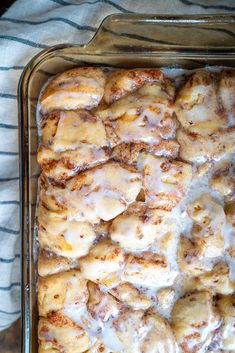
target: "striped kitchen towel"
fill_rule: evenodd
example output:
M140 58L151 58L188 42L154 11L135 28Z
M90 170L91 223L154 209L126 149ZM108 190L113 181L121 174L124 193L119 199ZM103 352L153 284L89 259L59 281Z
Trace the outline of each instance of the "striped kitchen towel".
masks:
M214 0L145 0L40 0L18 0L13 5L0 19L0 331L6 328L20 316L20 250L19 227L18 152L17 97L17 87L19 78L24 67L30 59L42 49L60 43L85 43L92 37L104 17L113 13L152 13L161 14L166 13L175 14L231 12L235 10L235 4L233 0L222 1Z

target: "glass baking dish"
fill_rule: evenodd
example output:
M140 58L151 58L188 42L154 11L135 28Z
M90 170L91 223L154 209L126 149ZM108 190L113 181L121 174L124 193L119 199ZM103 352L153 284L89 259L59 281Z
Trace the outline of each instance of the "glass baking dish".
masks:
M225 15L181 16L159 15L122 15L117 14L106 17L92 40L86 45L75 45L63 44L52 47L43 51L33 58L24 70L19 83L18 94L19 116L20 184L21 216L22 257L22 334L21 353L37 353L37 241L35 225L35 218L37 191L37 181L40 170L36 159L38 140L37 134L36 113L37 101L41 88L49 78L53 75L75 66L88 65L119 67L167 67L191 69L208 65L235 67L235 16Z

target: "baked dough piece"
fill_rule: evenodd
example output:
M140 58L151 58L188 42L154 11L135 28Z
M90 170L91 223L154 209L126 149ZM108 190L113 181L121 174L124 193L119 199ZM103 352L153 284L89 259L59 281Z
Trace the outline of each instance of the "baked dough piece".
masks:
M235 258L235 203L234 201L225 205L225 209L226 219L228 224L230 228L230 243L227 249L226 248L227 252L232 260L234 260Z
M98 113L105 121L106 130L110 142L113 147L118 144L123 143L140 143L145 144L146 148L151 148L160 151L160 144L166 140L174 142L175 141L176 121L173 116L172 109L163 104L156 103L154 97L140 97L136 94L135 96L129 96L122 99L105 111L102 111Z
M191 165L180 161L171 161L165 158L156 157L149 154L142 153L139 162L139 168L143 169L144 179L143 183L145 195L145 200L150 207L154 207L164 209L169 211L178 204L178 203L185 194L192 178L192 169Z
M235 228L235 202L230 202L232 203L228 203L225 207L225 212L227 221L231 226Z
M39 275L43 277L47 276L61 272L67 271L71 269L78 268L78 260L76 259L68 258L56 255L57 254L44 250L46 249L41 249L39 250L38 263L38 271Z
M114 219L109 230L111 239L116 242L118 242L121 247L128 250L144 250L161 238L168 232L172 230L173 223L170 219L170 212L162 210L156 209L151 209L147 208L145 204L139 202L129 207L128 210Z
M148 152L156 156L161 156L169 158L177 158L179 151L179 143L175 140L169 140L163 140L157 145L150 145L146 143L122 143L116 146L112 149L112 153L111 155L113 159L122 163L131 165L136 166L140 152Z
M146 310L152 306L152 300L146 295L142 293L136 288L131 284L126 282L123 282L114 288L112 288L108 291L121 302L126 305L134 309L134 310L138 310L141 309Z
M96 282L100 282L107 277L115 273L120 271L124 266L124 257L122 249L118 245L113 243L109 239L105 239L95 245L90 251L88 255L80 260L80 268L82 273L84 277L92 281Z
M224 249L224 240L222 232L222 228L226 221L224 212L223 208L217 200L213 198L210 194L203 194L191 204L188 205L187 209L190 216L194 222L191 234L196 244L199 248L205 258L214 258L223 255Z
M158 309L162 310L160 311L165 313L168 311L169 313L169 310L173 305L175 298L176 297L174 289L170 287L166 287L168 288L163 288L157 291L156 296Z
M142 97L137 94L135 95L126 97L115 103L108 109L97 113L100 116L105 119L105 123L109 131L109 137L111 140L112 145L122 142L128 143L135 142L133 143L142 142L147 143L150 145L158 145L162 140L174 138L176 129L176 120L174 119L172 109L161 103L157 103L155 97Z
M108 160L109 156L109 152L98 147L86 145L88 146L83 145L83 146L77 148L76 150L64 151L57 153L47 147L40 147L38 151L38 161L44 173L54 182L62 184L64 183L64 181L74 176L79 172L103 163Z
M105 126L99 118L84 110L77 111L55 111L43 117L41 122L42 144L38 152L38 161L46 175L58 182L62 182L74 175L78 172L101 163L107 160L109 156L107 148L108 143L106 137Z
M222 194L226 199L226 201L232 201L235 197L235 165L234 161L228 160L224 160L219 163L216 166L211 177L210 182L211 187L213 188Z
M95 230L93 226L87 222L70 221L67 216L60 212L56 212L47 210L43 205L40 205L38 211L38 238L40 246L43 248L53 252L58 255L73 258L78 258L84 256L88 254L89 250L96 238Z
M77 111L55 111L44 116L42 118L40 123L41 127L42 141L43 145L49 146L53 151L58 152L68 150L74 150L82 144L87 145L91 145L103 147L108 145L105 128L103 122L96 116L90 112L83 110L79 110Z
M235 258L235 203L233 200L232 202L225 205L225 210L226 218L228 225L230 228L230 240L228 248L226 250L232 260L234 260Z
M122 280L135 284L146 286L159 288L172 285L178 273L172 269L165 256L153 253L149 251L145 251L139 255L127 254L125 260L125 266L123 275Z
M90 348L91 344L90 340L85 330L81 327L73 322L72 320L65 316L60 312L51 312L47 318L40 318L38 328L39 350L44 353L59 353L63 352L70 353L81 353L86 351Z
M225 70L221 72L219 84L215 83L215 77L213 73L206 71L196 71L183 88L183 97L181 92L175 103L177 117L183 126L177 132L177 139L180 145L180 157L185 160L191 162L203 163L209 160L218 160L235 151L235 126L234 113L235 99L234 95L235 87L234 82L235 70ZM192 89L188 91L191 85Z
M82 109L90 110L97 106L101 100L104 94L105 76L103 72L100 68L90 67L79 67L64 72L56 76L50 81L41 94L40 99L41 111L44 113L54 110L59 109L67 110Z
M187 292L195 290L209 290L215 294L225 294L223 295L231 294L235 292L235 283L230 278L230 272L229 267L227 263L222 261L214 265L211 271L203 273L196 277L190 278L186 284L186 288L185 288Z
M176 138L180 145L180 157L184 160L189 162L202 163L213 160L218 160L231 153L235 152L235 126L234 126L227 129L219 130L212 134L205 136L196 133L192 133L185 130L181 128L177 130Z
M56 311L60 311L64 309L71 309L76 311L80 310L81 306L85 304L88 299L87 280L82 277L80 272L76 270L72 270L70 271L64 272L46 277L39 277L38 286L38 300L39 316L47 316L51 312Z
M120 96L125 95L119 99L106 109L98 109L96 113L104 120L109 141L114 148L114 158L120 161L131 164L132 162L128 159L128 154L132 155L138 153L142 150L149 151L154 154L175 157L178 153L179 147L175 138L176 124L176 120L173 115L172 102L174 95L174 87L170 80L166 78L164 74L160 72L161 80L151 83L143 83L148 81L150 76L158 75L158 70L137 70L115 73L110 75L115 79L117 75L119 81L115 83L118 87L126 79L129 85L131 81L127 77L132 76L135 72L138 82L138 86L130 85L130 90L136 91L136 87L140 87L136 93L126 95L125 91L119 90ZM111 95L115 92L114 83L113 82L112 87Z
M181 271L190 276L197 276L204 272L209 271L212 269L212 263L207 261L206 260L203 255L203 249L196 243L192 240L183 235L181 235L180 240L178 247L178 263L181 270Z
M228 124L233 125L235 124L235 70L222 70L220 74L219 91L220 96L222 101L222 104L225 110L226 117L228 122Z
M94 319L103 321L104 322L108 321L111 318L113 318L118 315L121 306L113 296L106 292L102 291L96 283L89 281L88 280L88 284L89 298L87 304L87 308L89 312Z
M218 84L213 72L202 70L198 70L191 75L184 86L181 89L177 96L175 107L176 116L184 128L190 132L198 133L203 136L213 133L221 127L225 125L226 121L224 114L223 108L219 99L218 90Z
M229 296L224 296L220 298L217 304L220 312L222 316L223 320L222 326L220 331L220 335L222 342L221 341L221 346L224 350L226 352L234 352L235 348L235 297L231 295L227 295Z
M175 90L171 80L166 77L164 73L160 70L156 69L132 69L130 70L123 70L111 71L108 76L105 87L104 98L107 104L112 104L112 103L129 94L134 92L142 87L143 87L143 91L142 94L152 94L159 95L159 91L161 94L161 98L165 103L172 102L174 98ZM148 85L147 92L145 87L142 86Z
M216 309L213 305L213 299L211 294L206 291L202 291L189 294L178 300L175 304L172 311L172 326L174 333L183 353L189 353L204 352L213 340L217 330L221 323L220 315L218 313Z
M160 315L153 311L149 311L145 312L141 310L126 310L113 322L113 326L119 339L123 345L125 353L141 352L144 353L175 353L178 351L176 342L170 326L167 321L163 319Z
M109 221L125 210L136 198L140 191L142 184L142 175L132 168L114 162L110 162L82 173L76 176L67 182L64 187L60 187L54 186L42 177L41 180L41 190L40 197L44 206L53 211L62 211L71 219L75 219L78 221L85 221L97 223L101 220Z
M198 199L194 201L187 207L189 215L192 219L194 221L191 232L191 239L181 235L178 251L178 260L181 270L185 273L191 276L197 276L204 272L212 270L212 260L223 255L224 253L224 240L222 232L222 228L225 223L225 216L223 208L210 194L204 193Z

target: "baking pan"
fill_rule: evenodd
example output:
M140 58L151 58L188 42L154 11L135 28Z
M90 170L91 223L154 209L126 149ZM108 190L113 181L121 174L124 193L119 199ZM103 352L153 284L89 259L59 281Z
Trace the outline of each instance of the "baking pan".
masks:
M20 180L21 220L22 254L22 330L21 353L37 353L37 297L36 293L37 283L37 253L38 249L35 225L35 217L37 190L37 181L40 170L36 159L37 147L38 143L36 117L38 96L42 87L49 78L55 74L76 66L87 65L119 67L131 68L136 67L180 67L190 69L212 65L235 67L235 16L225 15L188 16L152 15L122 15L117 14L106 17L92 40L86 45L61 44L44 50L32 59L25 69L20 80L18 90L19 120Z

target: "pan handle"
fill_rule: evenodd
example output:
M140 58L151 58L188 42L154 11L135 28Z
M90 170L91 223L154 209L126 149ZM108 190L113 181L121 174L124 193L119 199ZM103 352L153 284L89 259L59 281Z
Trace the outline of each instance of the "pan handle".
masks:
M224 53L226 52L231 53L235 52L235 16L231 15L183 15L178 16L164 15L113 14L105 18L93 38L84 48L88 52L95 54L108 53L112 53L116 54L126 52L153 52L172 52L172 53L181 51L185 53L191 53L193 54L201 52Z

